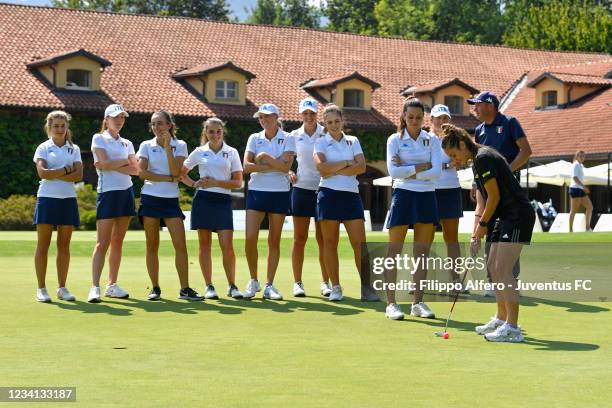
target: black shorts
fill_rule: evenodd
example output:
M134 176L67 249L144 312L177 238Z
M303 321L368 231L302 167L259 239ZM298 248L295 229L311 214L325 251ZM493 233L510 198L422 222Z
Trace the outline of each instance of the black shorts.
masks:
M522 211L518 217L509 219L507 218L498 218L495 222L493 227L487 237L487 241L492 243L499 242L509 242L514 243L529 244L531 240L535 219L535 212L531 210Z

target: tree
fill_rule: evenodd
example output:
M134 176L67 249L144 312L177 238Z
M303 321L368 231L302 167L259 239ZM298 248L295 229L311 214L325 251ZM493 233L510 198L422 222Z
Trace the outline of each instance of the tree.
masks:
M334 31L364 34L378 34L378 23L374 11L376 5L379 0L328 0L323 13L328 17L329 21L327 28Z
M229 10L225 0L53 0L53 5L59 7L93 10L160 15L191 17L205 19L227 21L229 20Z
M320 19L320 10L316 7L309 4L308 0L258 0L256 5L252 10L246 22L256 24L285 25L291 26L314 28L318 28Z
M432 18L431 2L427 0L382 0L376 5L374 14L378 23L378 33L382 35L391 36L396 36L415 39L431 39L434 28Z
M507 45L526 48L536 48L563 51L588 51L612 53L612 15L606 1L584 0L580 1L570 0L517 0L508 2L505 15L507 29L503 36L503 43Z

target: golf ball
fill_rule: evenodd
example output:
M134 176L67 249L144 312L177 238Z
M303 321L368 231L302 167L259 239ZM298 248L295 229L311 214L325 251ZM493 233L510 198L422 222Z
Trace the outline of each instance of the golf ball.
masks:
M448 339L449 338L449 334L448 332L444 332L442 337L445 339Z

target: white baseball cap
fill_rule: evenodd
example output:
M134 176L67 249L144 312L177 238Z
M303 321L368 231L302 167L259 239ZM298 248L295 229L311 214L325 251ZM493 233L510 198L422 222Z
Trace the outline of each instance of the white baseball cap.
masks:
M445 105L441 104L436 104L431 110L430 115L433 117L437 117L441 116L446 115L450 118L451 118L451 116L449 108Z
M115 117L122 113L124 113L126 117L129 117L129 115L122 105L118 104L110 104L105 110L104 116L107 117Z
M304 111L309 110L315 113L317 113L318 109L317 103L314 99L310 98L305 98L300 102L299 107L299 113L303 113Z
M258 118L260 113L268 115L273 114L279 115L279 110L277 106L273 104L269 103L265 103L261 105L260 105L258 110L253 116L254 118Z

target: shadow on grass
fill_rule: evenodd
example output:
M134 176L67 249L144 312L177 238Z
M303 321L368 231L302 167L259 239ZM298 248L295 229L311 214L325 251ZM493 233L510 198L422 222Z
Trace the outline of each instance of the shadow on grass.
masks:
M244 299L224 299L201 301L177 301L163 298L158 301L151 301L134 298L120 299L105 299L97 304L80 301L70 302L56 302L50 303L62 309L77 311L84 313L102 313L117 316L131 316L135 307L149 313L160 313L167 312L183 314L196 314L210 312L216 312L221 314L232 315L240 314L248 309L264 309L279 313L310 312L326 313L339 316L357 315L368 309L384 312L385 304L380 302L362 302L357 299L345 297L342 302L334 303L327 301L308 301L308 298L303 298L299 301L293 300L273 301L260 298L248 300Z

